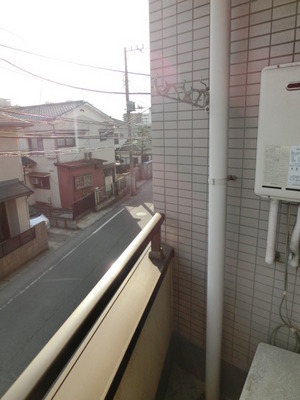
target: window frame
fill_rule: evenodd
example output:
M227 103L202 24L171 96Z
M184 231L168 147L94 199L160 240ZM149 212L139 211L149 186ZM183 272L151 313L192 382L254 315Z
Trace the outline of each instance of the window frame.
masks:
M28 145L29 150L33 153L36 152L40 152L44 150L43 141L43 139L39 137L32 137L27 139ZM33 144L36 142L36 145Z
M36 189L45 189L49 190L50 188L50 176L38 177L40 176L31 176L30 178L30 182L32 186Z
M57 138L56 141L56 147L57 149L62 148L67 148L74 147L76 146L75 137L67 137L63 138ZM60 144L61 141L63 141L63 144ZM71 144L67 142L70 141L71 141Z
M74 176L74 184L75 190L80 190L88 188L93 187L93 175L91 174L86 174L84 175Z

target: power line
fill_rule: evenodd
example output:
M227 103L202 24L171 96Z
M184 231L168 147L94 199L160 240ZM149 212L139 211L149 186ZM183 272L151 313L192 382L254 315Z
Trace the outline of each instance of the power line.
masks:
M111 68L107 68L88 64L80 63L68 60L61 59L40 54L20 49L2 44L0 44L1 47L3 47L16 51L35 56L39 57L56 61L62 62L79 66L85 67L102 70L112 72L123 73L124 75L125 71L123 70L115 69ZM149 77L151 75L149 74L137 72L129 72L128 70L128 74L134 75L145 76Z
M24 69L5 59L1 58L0 59L0 60L5 62L17 69L18 69L30 75L48 82L62 86L67 87L74 89L92 92L105 94L124 95L125 95L125 92L110 91L106 91L95 89L85 88L72 85L60 82L46 78L29 71ZM134 92L129 94L133 95L149 95L152 93L148 92Z
M55 134L43 134L36 132L32 131L25 135L21 135L13 136L4 134L0 134L0 139L9 139L13 140L20 139L47 139L45 140L52 139L69 139L67 138L75 139L98 140L102 137L99 134L89 135L76 134L76 132L72 133L67 133L59 132ZM104 131L100 133L106 138L101 140L105 141L108 139L127 139L129 135L124 135L124 133L121 137L118 135L113 133L113 129L109 131ZM109 136L104 136L107 134Z
M68 149L59 149L34 151L24 151L20 150L16 151L0 151L0 158L18 157L25 156L40 156L40 157L44 156L49 157L63 154L67 154L84 153L93 151L97 150L101 150L110 148L114 150L114 147L109 146L107 147L102 146L100 147L74 147L67 150Z
M68 149L62 148L64 149L41 150L33 150L29 151L23 150L17 150L0 151L0 158L20 157L25 156L44 157L42 156L50 157L67 154L72 154L85 153L93 151L104 150L111 149L115 151L115 146L101 146L99 147L73 147Z
M0 107L0 115L11 116L11 114L15 114L17 116L21 116L25 118L28 117L32 118L33 117L37 118L46 117L40 114L27 113L20 111L16 108L12 107ZM110 125L117 121L112 117L112 123L106 122L102 122L83 120L77 119L76 122L77 124L80 123L87 125L107 125L111 129L118 129L126 125L127 125L127 121L123 121L119 124L111 126L113 125ZM130 122L134 122L140 115L145 113L150 110L151 107L149 107L137 114L131 114ZM62 121L69 122L74 122L75 120L74 118L61 117L57 118ZM43 122L49 122L44 120L37 120L36 123ZM31 132L27 130L26 130L26 132Z
M67 133L47 134L43 134L36 132L29 132L28 134L24 135L11 136L11 135L0 134L0 138L3 139L60 139L71 138L76 139L92 139L94 140L98 139L99 141L99 135L85 135L73 133ZM105 133L110 133L108 132L102 132ZM113 137L115 136L111 136L109 137Z
M22 150L14 151L0 151L0 158L19 157L25 156L52 157L59 155L68 154L75 154L112 148L110 149L116 150L114 146L103 146L103 145L99 147L74 147L67 149L66 148L60 149L56 149L45 151L46 150L36 151L20 151ZM37 138L37 136L30 136L32 135L24 136L18 136L14 137L2 135L0 135L0 138L21 139ZM45 139L53 139L71 137L75 136L65 136L67 135L59 136L54 136L50 135L49 137L39 136L40 138ZM79 136L76 138L83 139L98 139L99 137L97 135L88 137L84 136L83 137ZM117 136L114 136L110 139L116 139L114 138L121 139ZM146 110L144 112L149 111L150 107ZM137 116L133 118L134 120ZM125 139L127 137L122 137Z
M48 118L52 121L51 117L40 113L40 114L31 113L23 111L24 108L40 107L42 105L37 105L39 106L11 106L1 107L0 105L0 114L2 113L3 116L12 116L12 115L19 119L22 117L30 119L31 118L36 118L36 123L43 122L49 122L47 118ZM76 121L78 123L93 124L98 125L102 124L103 125L110 125L116 120L112 117L108 117L113 121L109 122L102 122L82 120L73 118L61 117L56 117L60 120L72 122ZM58 104L56 103L49 103L49 105L54 104ZM89 102L84 102L87 103Z
M28 75L24 73L17 71L14 70L3 66L1 65L0 64L0 68L7 71L11 72L15 74L18 74L27 78L28 78L28 77ZM35 78L38 80L41 80L37 78ZM29 77L31 79L33 78L31 77Z

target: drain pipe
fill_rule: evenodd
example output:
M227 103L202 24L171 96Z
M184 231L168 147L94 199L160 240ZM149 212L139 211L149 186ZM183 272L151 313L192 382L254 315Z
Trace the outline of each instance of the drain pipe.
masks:
M230 0L210 0L210 105L209 128L209 205L208 228L208 252L207 283L207 315L206 348L206 371L205 394L206 400L220 400L221 354L223 313L223 285L225 250L226 197L227 185L227 162L228 128L229 92L230 36L230 20L231 4Z
M299 260L300 256L299 252L300 234L300 203L298 206L297 213L297 217L295 227L294 227L290 242L290 249L288 261L288 265L294 268L297 268L299 264Z

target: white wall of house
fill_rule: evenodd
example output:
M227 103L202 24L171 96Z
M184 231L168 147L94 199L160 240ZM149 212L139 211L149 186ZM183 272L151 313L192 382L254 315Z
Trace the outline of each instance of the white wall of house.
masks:
M0 157L0 181L3 181L17 178L21 181L23 181L23 177L22 166L20 159L20 157L15 156L13 157ZM0 138L0 143L1 151L18 151L18 142L14 134L16 133L8 132L4 134L7 136L11 136L11 138Z
M6 209L10 233L12 237L17 236L21 231L20 232L20 227L18 215L17 210L17 199L11 199L5 203L6 205Z
M30 205L40 202L48 204L54 207L60 208L61 206L60 196L58 182L58 177L57 168L54 164L58 161L56 156L30 156L28 157L37 163L33 168L27 170L28 173L33 172L32 171L40 173L50 173L50 184L51 190L45 189L35 188L31 183L29 174L25 174L25 184L35 192L29 196L28 201ZM54 140L44 139L44 150L54 150ZM22 143L22 147L26 149L27 143L27 139L23 139L19 141Z
M13 237L29 229L30 227L28 209L26 197L21 197L16 199L12 199L6 202L6 207L9 227L10 231L10 235Z
M105 160L109 163L114 163L115 159L114 152L114 144L113 137L109 137L105 140L100 140L99 128L102 131L111 131L112 120L100 111L88 104L83 105L72 112L64 115L64 121L57 121L54 125L56 131L65 130L73 130L75 133L76 145L78 152L74 153L59 155L57 160L60 162L65 162L79 160L83 158L85 153L91 153L91 158L99 158ZM69 118L72 122L66 121ZM90 137L94 135L94 139Z
M10 200L6 202L6 208L11 237L15 236L30 228L28 210L27 201L27 197L22 197ZM24 179L23 170L20 157L18 156L14 156L12 157L0 157L0 181L5 181L15 179L17 179L23 183ZM16 132L13 130L8 130L6 131L2 131L3 136L11 136L8 138L0 138L0 145L1 151L19 151L19 145L16 136Z
M37 163L33 168L34 172L50 173L50 190L46 189L39 189L31 187L35 193L30 198L30 203L41 202L60 208L61 206L58 177L56 163L62 163L80 160L86 158L103 159L106 163L115 163L114 140L112 135L105 140L100 140L99 129L103 132L110 130L113 124L113 120L89 104L85 104L69 113L64 114L62 118L57 120L52 123L42 122L37 124L32 128L28 129L28 132L36 132L40 137L44 137L43 142L44 154L38 155L29 155L29 157ZM62 147L58 149L56 139L49 138L49 134L64 135L72 135L75 131L75 147ZM20 147L24 150L28 150L28 143L27 139L20 139ZM28 177L25 181L30 184Z
M124 122L120 122L117 127L115 131L114 138L116 139L115 148L119 148L120 147L127 141L128 137L128 131L127 124Z

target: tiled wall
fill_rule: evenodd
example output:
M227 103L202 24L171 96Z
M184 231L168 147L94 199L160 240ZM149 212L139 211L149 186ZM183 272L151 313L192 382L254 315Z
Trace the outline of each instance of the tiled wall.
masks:
M268 342L272 331L281 323L278 310L283 292L285 264L278 262L273 267L265 264L264 259L269 202L254 195L254 182L260 82L260 73L264 66L300 60L300 6L297 1L281 0L232 0L230 90L230 101L228 173L237 176L237 180L228 182L225 275L223 346L223 359L244 370L248 370L258 342ZM174 328L185 338L201 347L205 348L206 280L207 255L208 159L208 113L193 106L172 100L157 94L153 88L152 103L153 160L153 191L155 209L166 213L165 241L174 247L176 254L174 272ZM150 0L151 63L152 77L156 75L159 89L166 87L166 82L180 85L185 79L188 86L201 88L200 79L209 84L209 15L210 9L208 0ZM288 306L296 323L300 326L300 280L295 270L289 274ZM287 226L288 206L283 204L280 211L279 249L284 257ZM295 339L284 329L278 333L278 345L293 348ZM291 208L291 224L293 224L296 208L295 204Z

